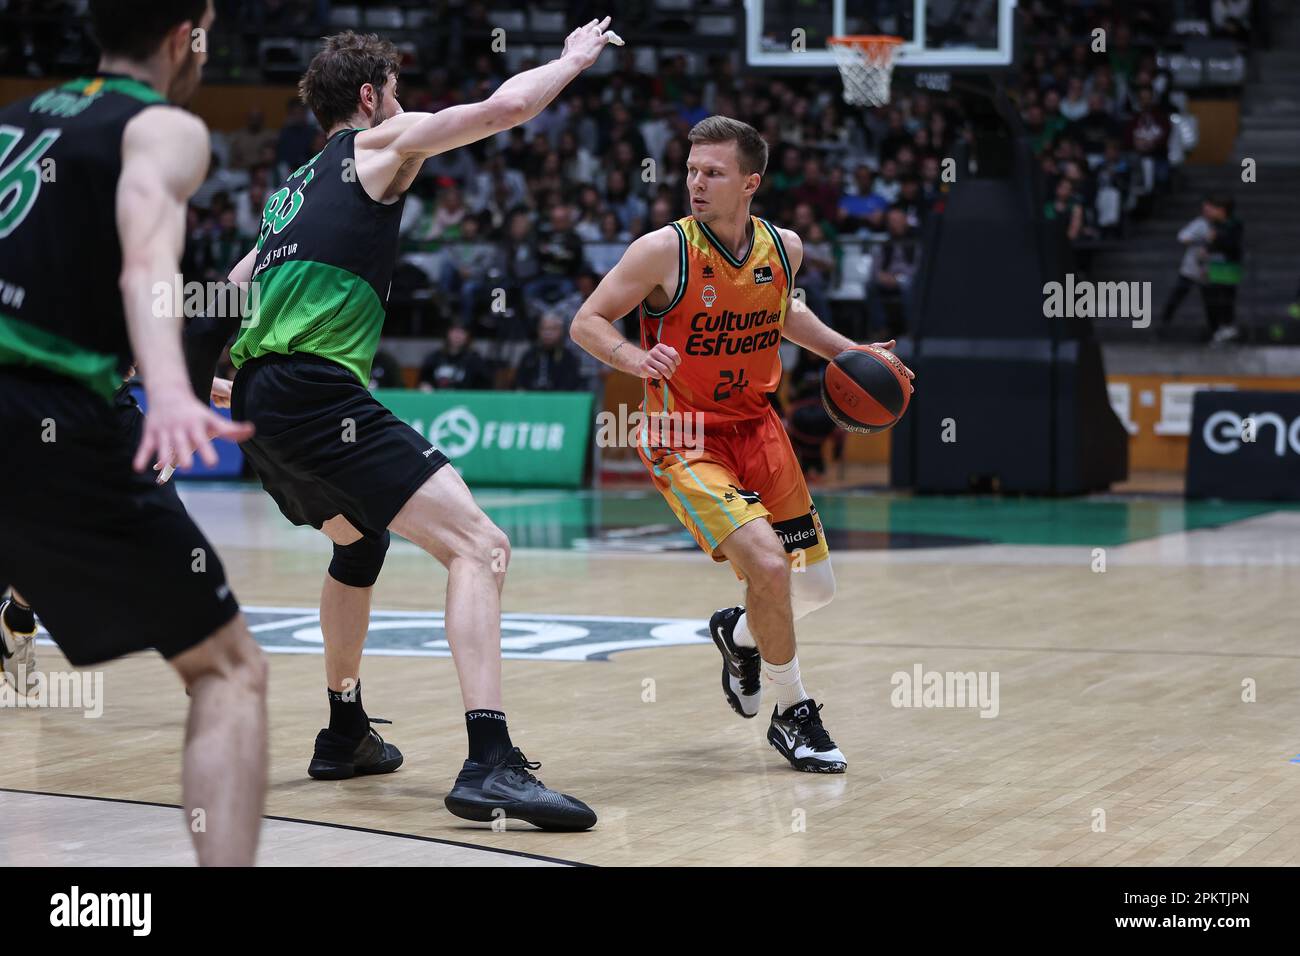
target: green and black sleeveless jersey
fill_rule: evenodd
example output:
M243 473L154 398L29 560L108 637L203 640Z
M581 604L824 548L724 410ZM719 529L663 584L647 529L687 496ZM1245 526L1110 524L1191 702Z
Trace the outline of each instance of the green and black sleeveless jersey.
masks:
M296 171L265 205L253 276L256 286L255 308L230 353L236 368L250 359L267 354L311 353L348 368L366 386L369 382L371 365L378 346L399 245L399 227L405 198L389 205L376 202L365 191L356 174L355 140L358 129L337 132L318 155Z
M34 365L77 380L107 398L119 387L131 355L119 282L122 258L116 219L116 193L122 167L122 139L126 124L142 110L168 101L146 84L124 76L104 74L77 80L0 109L0 365Z

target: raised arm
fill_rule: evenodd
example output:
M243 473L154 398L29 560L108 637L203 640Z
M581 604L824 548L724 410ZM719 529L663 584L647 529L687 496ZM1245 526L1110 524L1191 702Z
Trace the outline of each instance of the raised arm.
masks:
M450 107L435 113L403 113L357 136L357 148L363 150L383 150L405 159L424 159L480 140L528 121L544 110L566 86L594 63L612 36L606 30L611 18L599 21L594 20L572 32L567 39L562 55L555 60L506 80L489 98L481 102Z
M179 109L159 107L142 112L127 125L123 139L123 164L116 197L116 216L122 254L122 270L119 281L135 363L144 382L149 407L142 440L133 465L143 471L156 452L163 464L188 468L195 450L209 466L218 459L210 441L217 436L240 442L252 434L251 426L233 424L214 414L194 397L181 348L181 315L156 314L155 302L174 302L173 286L180 280L180 257L183 250L186 204L204 178L210 156L207 130L201 121Z
M676 350L664 344L657 344L647 352L623 336L612 323L635 309L658 289L665 296L672 296L678 281L678 237L672 227L665 227L635 240L578 311L570 327L570 336L581 347L602 362L622 371L645 378L670 379L681 359Z

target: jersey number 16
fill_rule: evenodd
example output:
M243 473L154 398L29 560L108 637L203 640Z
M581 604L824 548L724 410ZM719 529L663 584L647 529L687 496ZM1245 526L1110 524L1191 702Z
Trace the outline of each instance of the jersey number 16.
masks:
M18 127L3 125L0 129L0 240L12 234L30 213L39 194L44 177L44 168L41 163L42 157L61 136L61 130L53 129L42 131L26 150L19 154L12 164L4 165L26 132Z

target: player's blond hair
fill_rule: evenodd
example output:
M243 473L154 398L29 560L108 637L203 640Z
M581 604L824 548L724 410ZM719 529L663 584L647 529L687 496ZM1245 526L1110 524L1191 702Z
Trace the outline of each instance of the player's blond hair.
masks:
M705 118L694 125L687 136L691 144L736 142L741 171L745 176L753 173L764 174L767 166L769 150L766 142L756 129L748 124L730 117L716 115Z

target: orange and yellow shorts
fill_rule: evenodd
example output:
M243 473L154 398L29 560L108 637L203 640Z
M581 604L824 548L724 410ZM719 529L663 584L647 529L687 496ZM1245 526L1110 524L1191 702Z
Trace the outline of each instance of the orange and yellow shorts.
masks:
M773 408L766 415L734 423L706 426L696 449L639 446L639 454L660 493L702 549L720 563L728 559L717 549L731 533L750 521L766 518L776 531L793 563L798 560L809 566L830 556L824 531L783 424Z

